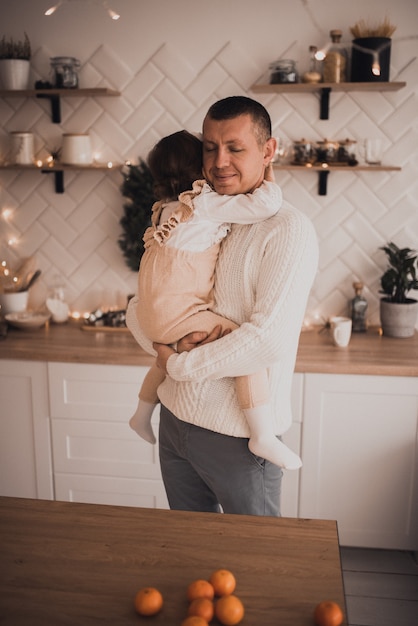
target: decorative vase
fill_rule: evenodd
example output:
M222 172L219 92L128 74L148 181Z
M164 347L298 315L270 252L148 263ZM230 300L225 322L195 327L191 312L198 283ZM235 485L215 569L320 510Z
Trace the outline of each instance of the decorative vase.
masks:
M355 38L352 43L351 68L351 82L388 82L389 80L391 45L391 39L386 37L366 37L364 38ZM378 66L380 73L375 73Z
M21 59L0 59L0 85L2 89L9 90L27 90L29 82L30 62L29 60Z
M406 303L394 303L384 298L380 300L380 318L383 334L390 337L395 337L402 338L414 336L416 322L418 313L418 301L408 298Z

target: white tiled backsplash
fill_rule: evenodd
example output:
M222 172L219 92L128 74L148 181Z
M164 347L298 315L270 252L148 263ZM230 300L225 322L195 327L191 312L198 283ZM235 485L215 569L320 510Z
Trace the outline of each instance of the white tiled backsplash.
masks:
M386 260L378 248L389 240L414 248L418 245L418 104L418 39L408 36L405 45L393 43L391 78L408 82L406 87L396 92L365 92L331 93L330 120L319 121L319 96L311 94L252 94L251 85L263 76L266 83L266 59L254 52L265 45L261 30L249 46L229 32L217 47L201 45L197 60L186 53L183 38L161 41L155 29L153 51L133 71L131 60L110 39L93 47L83 59L79 85L92 87L107 86L122 92L119 98L63 98L61 124L52 124L48 101L21 98L0 99L0 149L6 156L8 132L21 129L35 134L37 156L43 158L46 150L60 146L62 132L89 132L97 160L119 162L144 156L159 137L182 128L198 132L208 106L218 98L234 94L246 94L262 101L272 116L275 136L296 140L304 137L309 139L382 137L384 144L383 163L402 166L401 172L330 172L326 197L317 195L318 177L314 172L276 171L285 198L306 213L315 225L320 244L320 263L307 310L307 322L347 312L347 301L353 297L352 281L363 280L369 305L369 322L378 323L378 282ZM100 307L123 307L127 294L135 292L137 276L126 267L117 242L121 232L119 224L124 201L119 188L123 179L119 172L65 172L65 194L54 194L53 176L34 172L0 171L0 200L1 256L16 265L19 258L35 255L44 275L30 297L36 306L59 274L72 310L84 312ZM45 79L50 57L61 51L39 44L33 46L32 77ZM322 39L311 27L305 13L292 39L306 37L317 43ZM116 8L127 18L138 9L120 0ZM336 25L346 29L364 14L353 14ZM398 9L417 12L415 3L405 0ZM205 22L192 15L190 25L202 29ZM36 33L27 27L33 42L37 41ZM296 48L304 53L305 47L300 41ZM13 209L10 217L4 215L4 209Z

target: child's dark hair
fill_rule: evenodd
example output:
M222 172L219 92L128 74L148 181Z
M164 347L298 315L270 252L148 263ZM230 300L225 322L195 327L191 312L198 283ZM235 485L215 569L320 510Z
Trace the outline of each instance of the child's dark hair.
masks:
M148 154L148 165L154 180L154 193L158 200L175 200L180 193L192 188L192 183L196 180L203 178L202 170L203 166L202 157L202 141L187 131L183 130L172 134L161 139Z

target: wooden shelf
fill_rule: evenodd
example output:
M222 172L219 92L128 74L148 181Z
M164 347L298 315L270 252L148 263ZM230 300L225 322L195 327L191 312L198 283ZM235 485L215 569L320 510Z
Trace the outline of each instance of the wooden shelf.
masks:
M39 89L17 90L0 90L0 97L6 98L11 97L35 97L43 99L49 99L51 103L51 116L54 123L61 123L61 110L60 101L61 97L115 97L120 95L120 92L107 88L78 88L74 89L52 88L50 89Z
M384 91L396 91L406 86L406 82L346 82L342 83L297 83L275 84L256 84L251 87L252 92L265 93L280 93L287 92L291 93L314 92L324 88L329 88L335 91L341 92L360 91L373 91L377 92Z
M333 164L328 164L324 165L320 164L311 165L279 164L273 164L273 168L276 170L288 170L310 172L308 171L318 172L318 195L327 195L327 185L329 173L332 171L345 172L355 172L362 171L366 172L375 171L400 171L402 167L385 165L359 165L353 166Z
M37 170L44 174L54 174L55 192L58 193L64 193L64 171L111 171L119 169L123 165L121 164L112 162L112 168L106 163L94 163L87 165L57 164L51 166L45 165L39 166L35 165L4 164L0 164L0 169L9 170L32 171Z
M371 92L396 91L406 86L406 82L345 82L343 83L295 83L273 84L255 84L250 89L255 93L314 93L316 92L320 94L320 119L329 119L329 100L331 91L339 92L366 91Z

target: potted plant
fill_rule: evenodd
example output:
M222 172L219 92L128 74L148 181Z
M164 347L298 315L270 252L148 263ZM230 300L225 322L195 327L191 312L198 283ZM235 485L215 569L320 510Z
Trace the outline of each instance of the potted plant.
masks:
M380 316L383 334L392 337L413 337L418 313L418 301L408 297L409 291L418 289L417 268L417 252L408 248L400 249L394 242L390 242L381 248L386 254L389 262L389 266L381 277L381 292L384 296L380 301Z
M7 39L4 35L0 41L0 85L2 89L11 90L21 90L27 89L28 85L31 53L31 47L29 38L25 31L24 38L22 41L11 38Z

